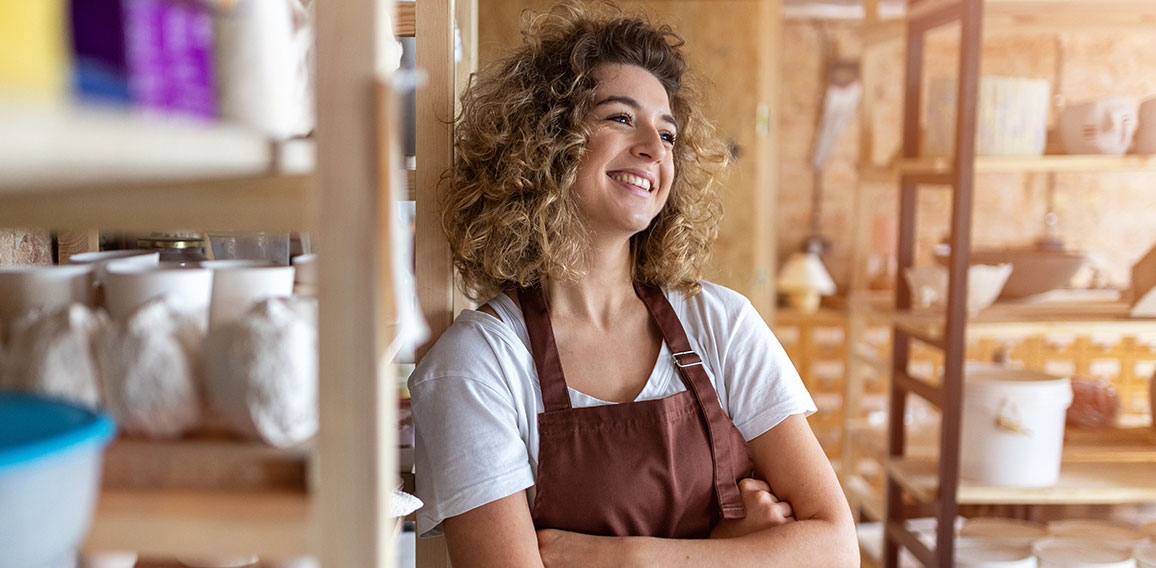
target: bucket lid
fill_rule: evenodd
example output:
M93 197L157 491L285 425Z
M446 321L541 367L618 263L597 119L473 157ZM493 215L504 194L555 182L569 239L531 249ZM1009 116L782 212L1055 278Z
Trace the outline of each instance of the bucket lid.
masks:
M1024 402L1037 402L1047 404L1061 402L1070 405L1072 394L1070 379L1038 371L1026 369L1016 369L994 364L967 364L964 371L965 393L974 394L1024 395Z
M1033 547L1033 551L1039 559L1056 566L1103 566L1107 568L1115 568L1119 566L1133 566L1131 550L1124 546L1116 546L1104 543L1085 540L1058 538L1050 538L1037 541Z
M1146 535L1129 526L1109 521L1090 519L1068 519L1055 521L1048 524L1048 531L1053 537L1072 539L1079 539L1103 543L1118 543L1133 544L1138 543L1146 539Z
M0 391L0 470L6 467L21 465L87 443L106 443L113 436L114 424L111 418L105 414L71 404L34 395L8 391Z
M1018 519L996 518L973 518L967 520L960 529L960 536L990 539L1026 539L1033 540L1045 537L1049 534L1047 528L1042 524Z
M1009 566L1016 566L1030 561L1033 555L1030 544L1010 542L996 539L972 538L960 538L956 545L956 565L965 567L975 565L989 566L996 563Z
M1156 565L1156 543L1146 543L1137 546L1133 551L1135 559L1143 565Z

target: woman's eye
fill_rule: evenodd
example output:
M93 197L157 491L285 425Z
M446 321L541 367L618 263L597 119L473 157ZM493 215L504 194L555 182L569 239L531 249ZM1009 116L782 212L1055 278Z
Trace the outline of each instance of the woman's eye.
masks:
M631 117L626 114L616 114L609 117L608 116L608 120L614 121L623 124L627 125L631 124Z
M661 137L665 143L672 145L674 144L677 138L677 134L670 132L661 132Z

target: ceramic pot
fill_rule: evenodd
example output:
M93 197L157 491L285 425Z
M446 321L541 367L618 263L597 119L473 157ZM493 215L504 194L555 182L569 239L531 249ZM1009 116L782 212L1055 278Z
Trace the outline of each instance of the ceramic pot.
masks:
M1066 152L1070 154L1090 154L1123 155L1131 145L1138 125L1137 106L1135 102L1123 97L1104 97L1091 101L1066 107L1061 114L1059 127L1062 141Z

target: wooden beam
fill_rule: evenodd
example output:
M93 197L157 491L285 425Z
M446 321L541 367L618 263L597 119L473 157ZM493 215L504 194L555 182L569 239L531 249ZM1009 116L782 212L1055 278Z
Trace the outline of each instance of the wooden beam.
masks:
M318 439L318 526L322 566L375 568L395 566L395 520L389 516L389 500L396 481L396 387L388 366L381 365L380 349L388 340L378 318L391 303L385 278L388 260L389 206L381 201L393 199L381 182L381 167L391 167L392 161L381 164L388 141L381 140L379 113L379 84L390 79L378 75L383 54L379 35L391 33L383 25L393 0L347 0L317 4L317 184L312 205L319 218L319 247L320 429Z

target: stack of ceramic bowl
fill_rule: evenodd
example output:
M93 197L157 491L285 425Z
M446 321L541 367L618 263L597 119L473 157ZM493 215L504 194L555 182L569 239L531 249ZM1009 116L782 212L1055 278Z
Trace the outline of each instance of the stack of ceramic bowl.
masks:
M1037 562L1032 552L1032 543L1048 534L1046 528L1043 524L1013 519L993 518L975 518L966 520L960 528L956 551L956 566L964 568L1036 568Z
M1133 568L1137 566L1132 550L1148 541L1145 534L1128 525L1109 521L1085 519L1051 521L1048 525L1049 537L1039 541L1033 546L1040 563L1040 568Z

